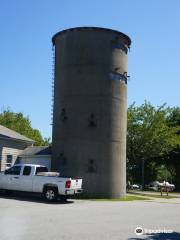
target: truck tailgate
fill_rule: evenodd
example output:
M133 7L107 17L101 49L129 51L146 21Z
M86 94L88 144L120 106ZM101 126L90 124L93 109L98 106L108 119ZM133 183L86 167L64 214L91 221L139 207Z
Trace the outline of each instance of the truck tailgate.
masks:
M82 187L82 179L71 179L71 188L74 189L81 189Z

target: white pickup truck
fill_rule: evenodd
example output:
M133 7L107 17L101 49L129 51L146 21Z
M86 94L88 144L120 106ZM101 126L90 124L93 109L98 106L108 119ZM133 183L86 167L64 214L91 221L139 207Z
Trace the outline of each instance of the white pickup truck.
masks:
M0 173L0 189L7 191L23 191L28 192L41 193L46 200L50 202L56 200L59 194L61 199L66 200L68 196L78 194L82 192L82 179L73 179L70 177L61 177L59 173L48 172L47 167L39 165L29 164L18 164Z

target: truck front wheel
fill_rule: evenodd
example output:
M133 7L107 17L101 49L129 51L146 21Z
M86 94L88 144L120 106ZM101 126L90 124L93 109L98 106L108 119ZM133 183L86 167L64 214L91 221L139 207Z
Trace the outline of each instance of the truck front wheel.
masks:
M58 196L57 191L58 190L54 187L46 187L43 192L44 198L47 202L52 202L57 200L57 194Z

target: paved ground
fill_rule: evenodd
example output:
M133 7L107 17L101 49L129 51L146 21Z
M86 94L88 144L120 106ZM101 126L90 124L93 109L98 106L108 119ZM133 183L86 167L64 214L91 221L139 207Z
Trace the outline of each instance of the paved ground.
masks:
M112 202L81 200L69 201L69 203L64 204L59 202L55 204L47 204L43 202L37 197L29 197L22 195L12 195L11 197L5 198L0 194L0 240L70 240L97 240L123 240L127 239L131 240L140 239L157 239L180 240L180 199L169 199L165 200L159 199L151 201ZM142 227L145 232L148 229L156 230L161 229L171 230L175 233L145 235L137 236L134 232L135 227Z

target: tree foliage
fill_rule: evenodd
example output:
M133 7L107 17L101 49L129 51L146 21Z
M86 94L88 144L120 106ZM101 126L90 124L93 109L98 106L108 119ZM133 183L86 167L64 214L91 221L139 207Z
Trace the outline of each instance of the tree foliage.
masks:
M165 108L165 105L159 106L161 107L156 108L146 101L145 103L138 107L133 104L128 108L128 121L127 144L127 155L128 161L136 162L137 163L142 160L150 159L161 156L168 153L176 147L180 146L180 137L177 133L180 129L180 127L171 123L170 119L172 114L172 109L168 108Z
M25 117L22 112L16 113L15 113L7 109L8 110L4 110L1 114L0 112L0 124L23 135L35 141L34 145L36 146L40 146L49 145L50 143L50 139L43 139L43 138L39 130L35 129L33 129L31 125L31 120L30 122L29 117Z
M172 158L174 151L178 152L178 149L180 149L180 108L168 108L165 104L157 108L153 106L150 103L146 102L140 106L133 104L128 108L128 120L127 143L127 175L130 180L136 179L137 183L141 181L141 164L145 161L145 179L149 181L151 178L155 180L160 174L160 171L162 176L163 171L165 172L162 167L168 165L168 169L174 169L175 165L175 160L173 163ZM178 162L179 166L180 164L179 160ZM177 157L176 162L177 164Z

